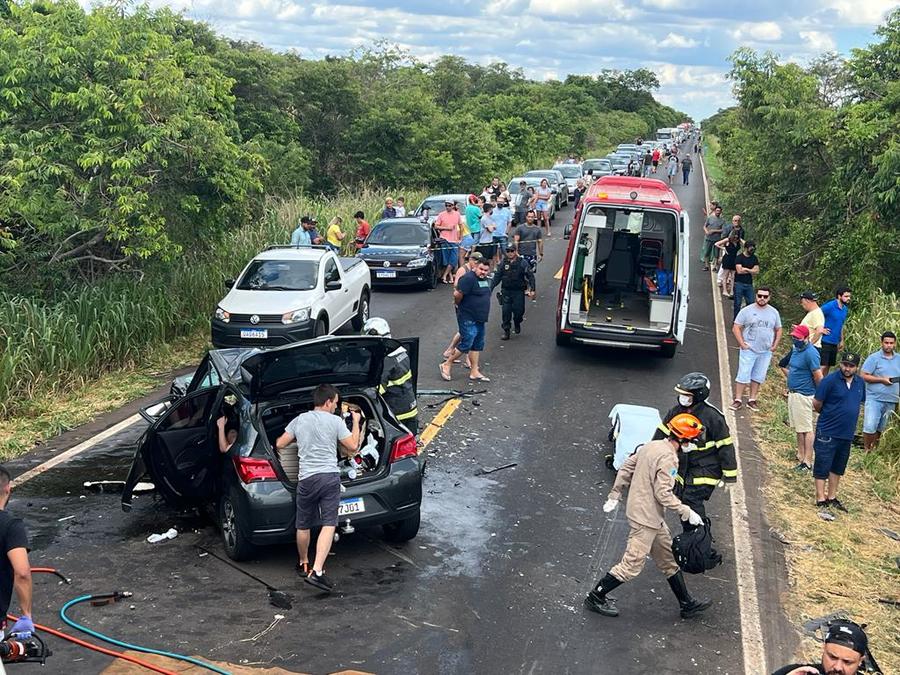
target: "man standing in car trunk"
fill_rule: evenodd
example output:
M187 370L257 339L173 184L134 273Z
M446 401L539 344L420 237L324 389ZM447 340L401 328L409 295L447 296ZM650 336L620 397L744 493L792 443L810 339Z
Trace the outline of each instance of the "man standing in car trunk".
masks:
M287 425L285 432L276 440L276 448L283 449L296 439L300 466L296 494L296 538L298 553L297 571L306 582L327 593L332 592L333 584L324 573L324 565L331 549L338 520L341 484L336 448L339 444L344 454L350 457L357 454L360 442L360 412L352 411L352 431L348 431L345 422L335 413L339 400L339 392L332 385L320 384L313 393L314 409L299 415ZM313 567L309 570L308 555L311 527L321 524Z

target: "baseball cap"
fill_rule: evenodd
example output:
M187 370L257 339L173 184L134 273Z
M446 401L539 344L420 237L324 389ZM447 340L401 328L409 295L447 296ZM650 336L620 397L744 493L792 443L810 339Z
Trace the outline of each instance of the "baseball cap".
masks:
M824 641L827 644L835 644L847 647L855 651L861 655L865 655L867 651L867 637L862 627L851 621L845 621L841 620L832 623L828 628Z
M848 351L841 353L840 362L858 366L860 362L860 354Z
M472 260L476 262L481 262L484 258L483 253L476 251L472 251L467 257L468 260Z
M804 325L795 325L790 332L791 336L800 339L805 339L809 338L810 332L808 327Z
M802 292L800 296L801 299L810 300L817 300L817 295L813 291L807 290Z

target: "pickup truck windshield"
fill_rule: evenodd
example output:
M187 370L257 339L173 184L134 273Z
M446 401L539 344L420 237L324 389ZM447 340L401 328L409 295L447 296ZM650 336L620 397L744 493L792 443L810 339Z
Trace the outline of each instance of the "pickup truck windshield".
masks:
M237 285L238 290L266 290L299 291L313 290L317 287L318 262L309 260L253 260Z
M445 210L445 201L441 199L437 200L425 200L416 211L416 215L421 215L425 208L429 209L430 215L435 216L440 212ZM456 201L464 209L465 202L457 199L449 201Z
M430 225L423 223L395 223L384 222L376 225L367 239L367 243L371 245L402 246L429 246L430 232Z

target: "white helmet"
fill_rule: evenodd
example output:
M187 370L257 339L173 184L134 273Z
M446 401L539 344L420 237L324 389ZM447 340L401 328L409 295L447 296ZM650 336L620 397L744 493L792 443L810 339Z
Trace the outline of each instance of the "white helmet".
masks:
M385 319L377 317L372 317L367 320L364 325L362 331L362 335L372 336L391 337L391 330L389 324Z

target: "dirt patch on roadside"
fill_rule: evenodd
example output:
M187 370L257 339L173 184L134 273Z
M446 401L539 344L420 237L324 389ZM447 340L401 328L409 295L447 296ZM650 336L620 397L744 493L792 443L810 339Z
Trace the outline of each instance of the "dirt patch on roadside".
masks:
M125 651L126 655L136 658L180 675L201 675L210 671L189 663L161 656L132 651ZM212 664L235 675L302 675L296 671L290 671L282 668L232 664L222 662L208 661ZM121 660L116 660L112 665L102 671L102 675L139 675L147 672L146 668ZM371 675L373 674L361 671L352 670L336 672L330 675Z

